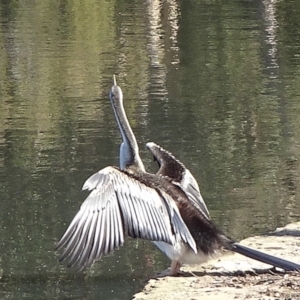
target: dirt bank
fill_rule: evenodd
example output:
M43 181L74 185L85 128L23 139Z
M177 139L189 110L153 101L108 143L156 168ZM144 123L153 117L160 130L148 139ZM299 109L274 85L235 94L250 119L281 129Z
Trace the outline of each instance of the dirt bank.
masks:
M150 279L143 290L135 295L133 299L138 300L165 300L169 299L176 300L207 300L254 299L294 299L300 300L300 273L294 272L284 272L278 269L275 269L265 264L249 259L238 254L229 254L217 260L210 261L210 262L200 266L199 265L187 266L181 269L187 274L177 277L168 277L156 279ZM279 228L274 232L269 233L268 235L252 237L241 241L241 244L296 262L300 264L300 222L290 224L283 228Z

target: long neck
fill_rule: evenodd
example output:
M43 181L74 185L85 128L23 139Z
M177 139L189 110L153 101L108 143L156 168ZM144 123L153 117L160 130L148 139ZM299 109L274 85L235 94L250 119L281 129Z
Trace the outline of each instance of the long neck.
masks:
M111 103L113 108L116 119L119 127L123 142L120 147L120 167L122 170L127 169L135 169L141 171L146 171L139 155L139 150L137 142L129 123L123 106L123 96L122 91L120 87L115 85L111 88L110 97Z

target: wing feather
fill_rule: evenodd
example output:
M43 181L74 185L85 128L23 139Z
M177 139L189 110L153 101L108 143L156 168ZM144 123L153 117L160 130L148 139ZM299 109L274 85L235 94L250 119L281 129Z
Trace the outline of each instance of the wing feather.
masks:
M88 261L88 258L92 249L94 245L95 235L96 226L95 225L97 221L97 213L93 213L91 220L89 229L87 233L86 239L84 244L82 244L82 251L80 259L78 261L78 265L84 265L84 262Z
M89 231L91 226L91 222L92 218L86 218L79 236L73 251L71 255L70 256L68 266L70 266L70 267L76 264L79 265L78 261L80 258L82 254L82 252L85 248L83 247L87 244L86 242Z
M70 229L70 225L67 231L62 238L63 242L59 242L56 248L58 249L64 246L65 246L65 250L62 255L61 254L60 261L61 261L65 260L72 252L76 244L83 229L83 225L85 220L84 218L80 219L78 219L80 214L80 216L83 216L82 212L78 212L78 214L74 217L77 219L76 222L72 222L71 225L74 227Z
M99 224L100 229L99 238L99 245L97 253L95 257L96 258L92 258L93 260L98 259L100 259L103 253L104 243L105 233L104 235L105 230L105 226L106 226L105 222L105 218L102 210L101 215L99 215Z
M185 169L185 171L182 182L181 183L181 187L195 207L201 211L207 219L210 219L210 215L205 202L201 195L199 187L197 182L193 176L188 169Z
M89 257L87 258L86 267L90 266L93 263L94 259L98 259L101 257L97 257L97 253L100 246L101 247L100 237L100 233L101 227L99 226L101 219L101 213L97 213L96 216L95 224L94 239L93 246L89 254Z
M147 213L147 210L144 202L142 200L140 203L140 212L143 229L145 231L146 237L146 238L151 240L155 239L154 234L154 230L158 230L153 226L155 226L152 220L151 215L150 217ZM147 219L147 215L148 217L149 222L148 225L146 221Z

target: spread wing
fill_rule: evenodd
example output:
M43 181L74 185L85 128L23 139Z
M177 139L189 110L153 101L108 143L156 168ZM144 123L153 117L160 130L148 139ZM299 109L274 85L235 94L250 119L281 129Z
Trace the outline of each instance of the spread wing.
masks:
M197 182L189 170L185 166L182 162L177 159L174 155L160 146L152 142L147 142L146 146L153 155L159 164L159 169L157 173L168 177L172 179L174 184L178 186L185 192L189 199L192 204L208 219L210 219L210 215L206 205L200 193L199 187Z
M169 195L141 183L132 177L116 168L112 167L108 167L92 175L85 183L83 188L91 191L90 195L85 200L63 236L57 245L56 249L65 248L59 261L68 260L68 266L77 266L81 268L89 266L103 255L108 254L123 245L126 234L134 238L141 238L153 241L162 241L170 244L174 244L175 235L179 235L182 240L190 245L193 250L197 253L195 242L183 221L177 207Z

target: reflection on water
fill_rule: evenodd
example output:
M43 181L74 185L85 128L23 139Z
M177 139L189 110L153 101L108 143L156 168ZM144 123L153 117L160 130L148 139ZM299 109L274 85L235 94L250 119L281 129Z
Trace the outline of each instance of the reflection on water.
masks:
M112 256L104 258L90 269L80 273L57 264L58 255L53 249L87 194L80 191L83 182L93 173L106 166L117 164L120 138L107 95L112 82L112 74L116 74L125 96L125 107L131 124L141 146L141 154L148 170L157 170L144 146L147 141L154 141L171 151L190 169L199 181L202 192L214 220L230 237L239 238L260 233L299 219L300 202L297 191L299 184L299 85L299 27L294 24L297 11L288 3L280 1L233 1L229 4L188 1L137 1L133 3L100 0L81 3L51 1L22 3L9 1L0 4L0 94L0 175L1 179L0 224L0 272L1 298L10 299L26 298L81 299L129 299L133 293L142 287L145 279L168 266L168 260L149 242L131 240Z

